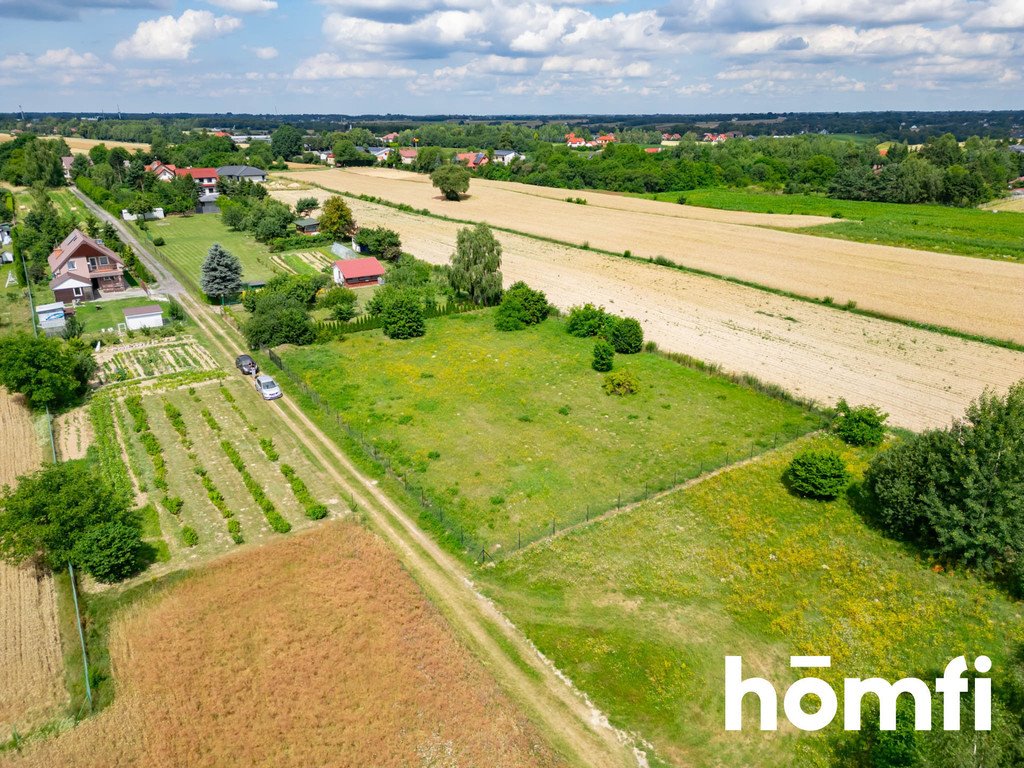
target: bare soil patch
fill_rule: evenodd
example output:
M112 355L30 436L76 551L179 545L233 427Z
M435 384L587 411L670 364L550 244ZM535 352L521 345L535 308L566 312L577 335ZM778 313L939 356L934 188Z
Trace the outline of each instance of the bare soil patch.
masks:
M502 271L506 285L519 279L545 291L552 302L563 308L587 302L601 303L615 313L638 317L648 337L667 350L681 352L782 386L794 393L829 405L842 396L854 403L875 403L890 413L895 424L913 429L944 425L989 386L1001 391L1024 376L1024 354L890 323L782 297L727 282L503 233L496 233L504 248ZM387 225L397 230L409 252L434 263L446 263L454 249L458 224L400 212L378 205L350 199L355 218L364 226Z
M1024 342L1024 314L1010 310L1024 305L1024 265L825 238L765 228L809 226L811 217L724 211L694 208L600 193L581 193L593 204L581 205L565 202L560 196L582 196L578 191L558 190L473 179L471 198L461 202L439 201L427 176L389 169L337 169L315 173L284 174L284 178L320 184L332 189L375 196L457 218L484 222L553 239L651 258L662 256L687 266L817 298L832 297L839 305L854 300L860 307L920 322L932 323L992 337Z
M460 643L382 541L354 523L336 522L200 570L149 605L138 606L114 622L110 647L119 682L118 697L106 712L52 741L33 745L16 764L27 766L183 766L311 766L550 766L560 764L483 668Z
M59 415L54 421L54 429L57 453L59 460L65 461L84 457L88 448L92 441L92 426L86 406L82 406Z

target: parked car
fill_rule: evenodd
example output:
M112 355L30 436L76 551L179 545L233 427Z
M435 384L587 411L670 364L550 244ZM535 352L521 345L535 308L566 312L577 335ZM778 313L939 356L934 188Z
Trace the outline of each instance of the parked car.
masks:
M255 360L248 355L244 354L237 357L235 364L238 369L245 375L254 375L259 373L259 368Z
M255 377L255 387L260 393L265 400L270 400L280 398L283 394L277 383L269 376L260 374Z

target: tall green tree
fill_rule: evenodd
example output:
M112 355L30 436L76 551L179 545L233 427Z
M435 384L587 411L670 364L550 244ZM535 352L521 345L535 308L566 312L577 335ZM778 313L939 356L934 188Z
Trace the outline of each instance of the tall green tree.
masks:
M469 190L470 172L465 166L449 164L440 166L430 174L433 186L439 189L447 200L457 201Z
M223 300L228 297L237 295L242 290L242 267L239 259L218 244L214 244L210 248L201 268L201 288L208 297L217 300Z
M322 213L320 219L320 231L331 236L336 240L340 240L345 237L351 235L355 229L355 223L352 212L343 198L339 196L331 196L322 204Z
M76 339L65 342L58 338L38 337L22 333L0 339L0 383L10 391L24 394L31 405L38 408L59 407L73 403L83 396L96 367L91 348Z
M457 294L465 296L475 303L483 305L493 304L500 299L502 291L502 274L500 270L502 247L486 224L478 224L473 229L467 228L460 229L457 235L456 252L452 255L448 276L451 287Z
M298 129L291 125L285 124L276 129L271 135L271 147L275 156L288 159L303 152L303 135Z

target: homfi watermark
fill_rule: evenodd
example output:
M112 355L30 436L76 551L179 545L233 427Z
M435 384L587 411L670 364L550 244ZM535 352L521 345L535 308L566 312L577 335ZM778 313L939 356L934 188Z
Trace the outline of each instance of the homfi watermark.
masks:
M867 694L875 695L879 705L879 726L881 730L896 730L897 701L902 694L913 698L915 730L923 731L932 729L932 690L923 679L905 678L892 682L879 678L845 678L843 689L843 725L845 730L856 731L861 729L861 704ZM960 656L948 662L942 675L934 681L934 691L942 696L943 730L959 731L961 727L961 697L974 685L974 730L991 731L991 679L984 677L964 678L969 666L965 656ZM743 679L742 656L725 656L725 726L727 731L740 731L743 727L743 703L748 694L754 695L760 707L760 730L773 731L778 729L778 692L768 680L756 677ZM830 725L838 714L839 700L836 692L828 682L816 677L804 677L792 684L783 696L783 711L791 724L802 731L818 731ZM795 669L831 668L830 656L792 656L791 667ZM992 669L988 656L977 656L973 665L975 672L985 675ZM820 701L818 710L808 714L803 708L803 700L812 695Z

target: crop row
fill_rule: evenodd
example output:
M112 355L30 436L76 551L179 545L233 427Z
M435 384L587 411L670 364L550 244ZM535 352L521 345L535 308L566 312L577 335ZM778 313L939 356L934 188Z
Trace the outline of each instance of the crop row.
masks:
M233 445L227 441L221 441L222 449L241 476L244 484L264 514L270 527L276 532L285 533L291 530L291 525L276 509L271 499L267 497L264 490L248 471L242 458Z
M258 429L249 419L242 409L238 406L232 393L225 387L221 385L220 391L224 399L240 419L245 425L249 431L255 433Z
M316 501L301 478L297 474L293 467L287 464L280 464L280 471L288 481L294 496L303 507L308 518L312 520L319 520L327 516L328 511L325 505Z
M108 397L98 396L92 400L89 411L95 437L95 453L101 472L119 497L130 499L133 491L131 480L122 457L121 445L117 438L111 401Z
M151 459L154 469L154 486L158 489L166 492L168 488L167 479L167 469L162 449L159 442L151 430L147 414L143 405L141 396L135 394L125 398L124 403L133 420L133 428L147 454Z

